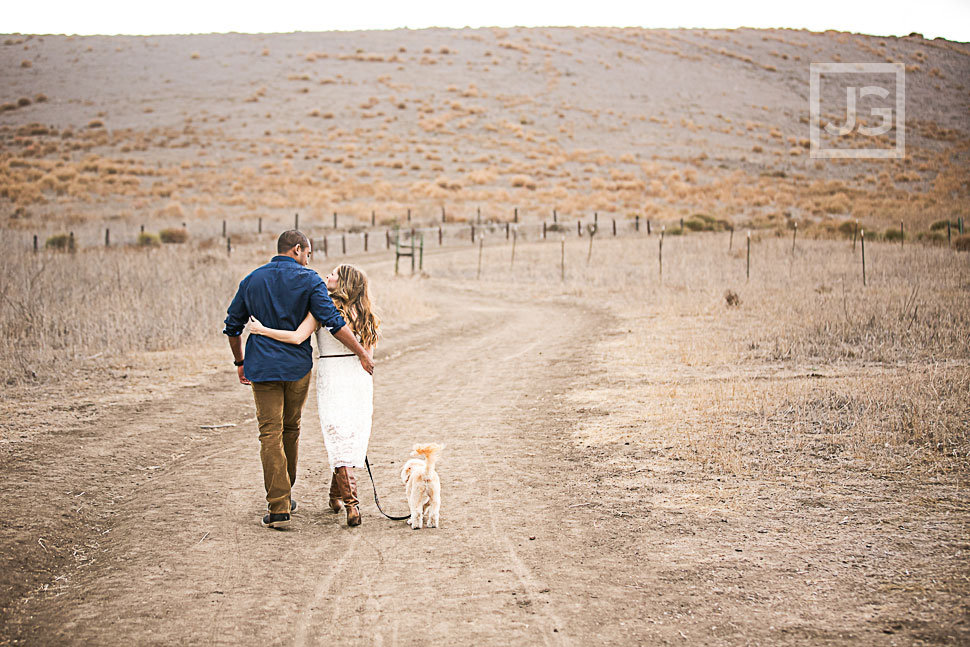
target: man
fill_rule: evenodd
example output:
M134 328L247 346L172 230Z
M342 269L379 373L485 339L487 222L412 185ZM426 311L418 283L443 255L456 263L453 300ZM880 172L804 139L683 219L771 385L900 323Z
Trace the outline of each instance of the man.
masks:
M269 511L262 519L262 526L275 527L287 526L297 506L291 495L291 488L296 479L299 436L302 410L307 397L312 365L312 350L309 338L299 345L286 344L261 335L249 335L243 356L241 334L251 315L269 327L294 331L310 311L316 320L358 357L364 370L373 374L374 361L361 345L330 299L325 282L315 271L306 267L312 254L309 239L299 230L287 230L278 239L278 254L267 264L255 270L243 279L228 309L224 332L228 337L240 383L252 386L259 430L260 452Z

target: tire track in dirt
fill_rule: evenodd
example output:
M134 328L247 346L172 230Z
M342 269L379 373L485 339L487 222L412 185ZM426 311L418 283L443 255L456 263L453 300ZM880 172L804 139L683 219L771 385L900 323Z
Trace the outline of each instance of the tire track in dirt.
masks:
M289 532L272 532L257 526L263 496L251 397L228 373L174 397L200 400L139 411L141 431L129 430L125 442L136 442L140 434L166 434L174 442L194 424L185 418L186 406L241 426L212 436L202 447L168 461L144 483L132 484L113 529L104 565L89 571L69 594L35 608L39 642L119 644L232 644L262 642L309 645L338 629L349 643L368 644L447 640L456 645L519 639L528 643L567 644L563 617L543 598L544 577L531 558L521 556L512 537L540 514L526 501L509 500L507 489L517 487L514 457L526 456L527 438L516 438L506 419L506 403L536 378L540 352L554 356L580 328L579 311L550 303L500 301L443 282L435 288L444 316L425 327L411 330L381 350L376 377L375 428L370 447L379 489L392 513L401 514L405 505L397 472L413 443L433 438L448 444L442 463L444 498L442 529L417 531L381 518L372 504L365 471L358 476L366 525L350 530L325 508L329 473L312 395L304 413L300 477L294 493L302 505Z
M411 443L434 439L448 445L442 457L443 512L442 529L416 531L369 514L364 525L380 524L378 533L370 534L350 567L343 591L333 592L331 617L338 618L341 606L355 600L358 613L365 615L375 607L384 608L383 618L394 618L393 633L405 636L425 635L431 641L446 639L459 644L475 644L455 619L474 620L482 640L493 641L513 629L528 643L567 644L566 635L552 631L565 623L548 605L540 604L540 579L519 556L507 532L516 526L515 517L532 512L512 509L509 500L500 515L491 480L499 478L514 486L514 475L502 468L509 462L503 455L517 440L502 433L508 431L504 405L518 388L527 388L529 352L537 356L539 345L556 346L557 337L536 323L549 314L543 308L497 305L474 294L453 292L448 295L453 308L486 323L479 335L460 337L414 353L408 361L380 367L376 399L375 430L370 449L372 458L391 455L403 462ZM374 459L377 482L388 506L403 505L396 469L382 469ZM362 641L381 641L385 627L341 624L342 636ZM496 608L485 610L498 617L516 611L500 622L478 622L469 610L477 606L478 616L491 604ZM457 484L448 484L450 475L465 482L460 504L448 501L459 495ZM496 591L483 597L481 588L469 589L463 584L470 579ZM462 559L462 551L473 551L488 558L472 561ZM328 627L320 625L299 633L322 634ZM381 378L406 389L379 388ZM434 366L415 380L415 366ZM517 348L513 354L500 355L502 349ZM445 349L456 344L460 352Z

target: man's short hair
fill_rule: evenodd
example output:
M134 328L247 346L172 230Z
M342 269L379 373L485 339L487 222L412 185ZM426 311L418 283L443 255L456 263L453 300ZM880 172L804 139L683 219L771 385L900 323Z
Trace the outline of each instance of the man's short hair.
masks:
M286 230L279 236L277 248L278 253L284 253L290 250L297 245L301 245L305 248L309 247L309 241L305 234L298 230Z

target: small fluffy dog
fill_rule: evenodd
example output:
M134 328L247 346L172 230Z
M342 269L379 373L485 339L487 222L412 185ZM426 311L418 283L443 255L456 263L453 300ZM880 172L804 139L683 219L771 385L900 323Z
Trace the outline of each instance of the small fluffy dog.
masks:
M440 480L435 468L437 453L444 449L444 445L432 443L425 445L415 444L410 458L405 464L401 473L402 482L405 486L410 512L410 518L407 523L414 529L421 529L423 524L428 527L439 527L440 495Z

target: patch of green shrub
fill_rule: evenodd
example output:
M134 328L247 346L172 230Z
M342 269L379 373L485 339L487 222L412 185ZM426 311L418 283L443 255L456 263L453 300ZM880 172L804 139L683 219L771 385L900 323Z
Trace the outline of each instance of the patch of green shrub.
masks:
M684 222L684 227L689 230L694 231L724 231L730 229L730 223L724 220L705 214L694 214Z
M935 231L925 232L920 232L916 235L916 239L921 242L934 245L945 245L947 241L946 233L936 230Z
M189 235L186 229L182 228L169 228L159 231L159 238L162 243L175 244L181 244L187 242Z
M849 237L853 236L856 232L857 226L856 222L852 220L845 220L838 226L838 230L840 233Z
M891 242L897 242L902 239L906 238L903 233L899 228L889 228L884 232L883 237L886 241Z
M45 248L50 249L58 250L61 251L70 249L70 236L67 234L58 234L48 237L45 243Z
M157 247L161 245L161 240L157 234L148 232L141 232L137 239L137 245L143 247Z

